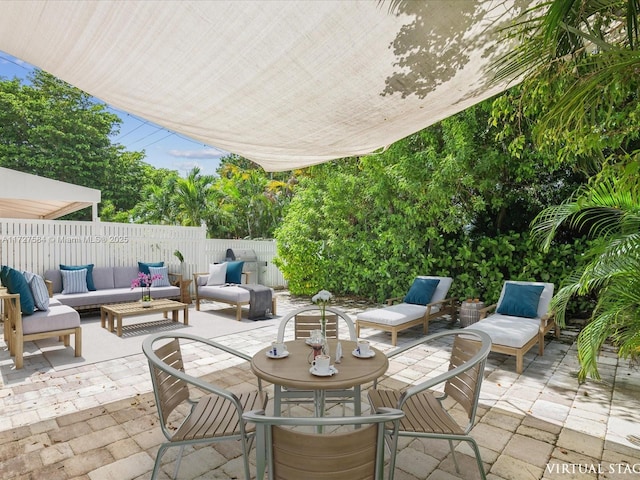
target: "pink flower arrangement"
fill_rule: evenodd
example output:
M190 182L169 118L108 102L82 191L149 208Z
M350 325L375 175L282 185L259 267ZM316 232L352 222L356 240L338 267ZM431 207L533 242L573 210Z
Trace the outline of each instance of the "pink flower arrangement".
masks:
M159 280L163 277L159 274L150 275L143 272L139 272L137 278L131 282L131 289L142 287L142 301L151 301L150 288L154 280Z

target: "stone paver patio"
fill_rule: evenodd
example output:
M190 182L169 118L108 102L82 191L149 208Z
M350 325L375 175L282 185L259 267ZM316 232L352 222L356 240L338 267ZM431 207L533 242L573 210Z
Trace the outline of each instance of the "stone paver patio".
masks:
M640 479L640 447L628 439L640 435L640 380L637 369L618 359L612 350L603 351L600 360L602 380L579 384L575 374L578 367L573 329L566 329L559 340L548 338L544 357L538 357L534 348L526 357L523 375L515 374L515 358L492 353L489 357L482 389L478 421L472 432L480 446L489 479ZM1 388L0 393L0 479L109 480L149 479L158 445L164 440L158 423L145 356L141 354L55 372L41 355L25 358L25 369L16 371L4 345L0 357ZM470 448L464 444L457 445L462 473L456 473L447 443L401 439L395 478L399 480L444 480L480 478ZM226 442L186 450L179 474L179 479L242 479L241 451L237 442ZM234 390L254 388L256 381L248 365L225 356L191 348L185 350L188 371ZM393 358L383 384L398 388L419 380L441 366L445 358L435 349L413 349L409 355ZM215 339L252 355L277 335L275 325ZM389 334L366 329L361 334L383 351L391 351ZM161 479L171 478L177 449L168 450ZM296 307L296 300L280 292L279 314ZM430 323L430 332L458 327L445 319ZM415 338L421 330L412 328L399 334L399 344ZM360 303L337 305L352 315L366 307Z

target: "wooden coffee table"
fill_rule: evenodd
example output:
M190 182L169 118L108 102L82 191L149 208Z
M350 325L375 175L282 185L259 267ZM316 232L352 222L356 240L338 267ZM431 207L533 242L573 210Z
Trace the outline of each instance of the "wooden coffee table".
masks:
M184 325L188 325L188 304L166 299L158 299L152 301L150 306L144 308L141 302L136 302L107 305L101 306L101 326L105 329L107 320L110 333L114 331L114 318L116 325L118 336L122 337L122 320L126 317L139 316L154 313L163 313L165 319L171 311L173 321L178 323L178 311L183 310L183 321Z

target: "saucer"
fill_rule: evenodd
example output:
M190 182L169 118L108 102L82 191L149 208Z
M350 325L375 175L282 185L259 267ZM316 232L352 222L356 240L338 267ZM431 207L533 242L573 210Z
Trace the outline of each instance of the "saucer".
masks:
M285 351L282 353L278 355L273 355L269 349L266 353L267 357L274 359L278 359L285 358L289 356L289 351Z
M315 367L312 366L309 371L310 371L310 373L316 376L320 376L323 377L327 376L331 376L334 374L338 373L338 371L335 367L331 365L329 368L329 371L325 373L321 373L317 371Z
M365 355L360 354L357 348L352 351L352 355L358 358L371 358L375 356L375 351L371 350Z

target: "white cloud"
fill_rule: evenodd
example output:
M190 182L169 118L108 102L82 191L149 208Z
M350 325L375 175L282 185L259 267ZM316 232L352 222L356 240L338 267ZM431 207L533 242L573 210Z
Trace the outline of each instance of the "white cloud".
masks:
M228 154L227 152L214 148L206 148L208 149L194 150L183 150L173 149L168 152L171 156L180 158L199 159L218 159Z

